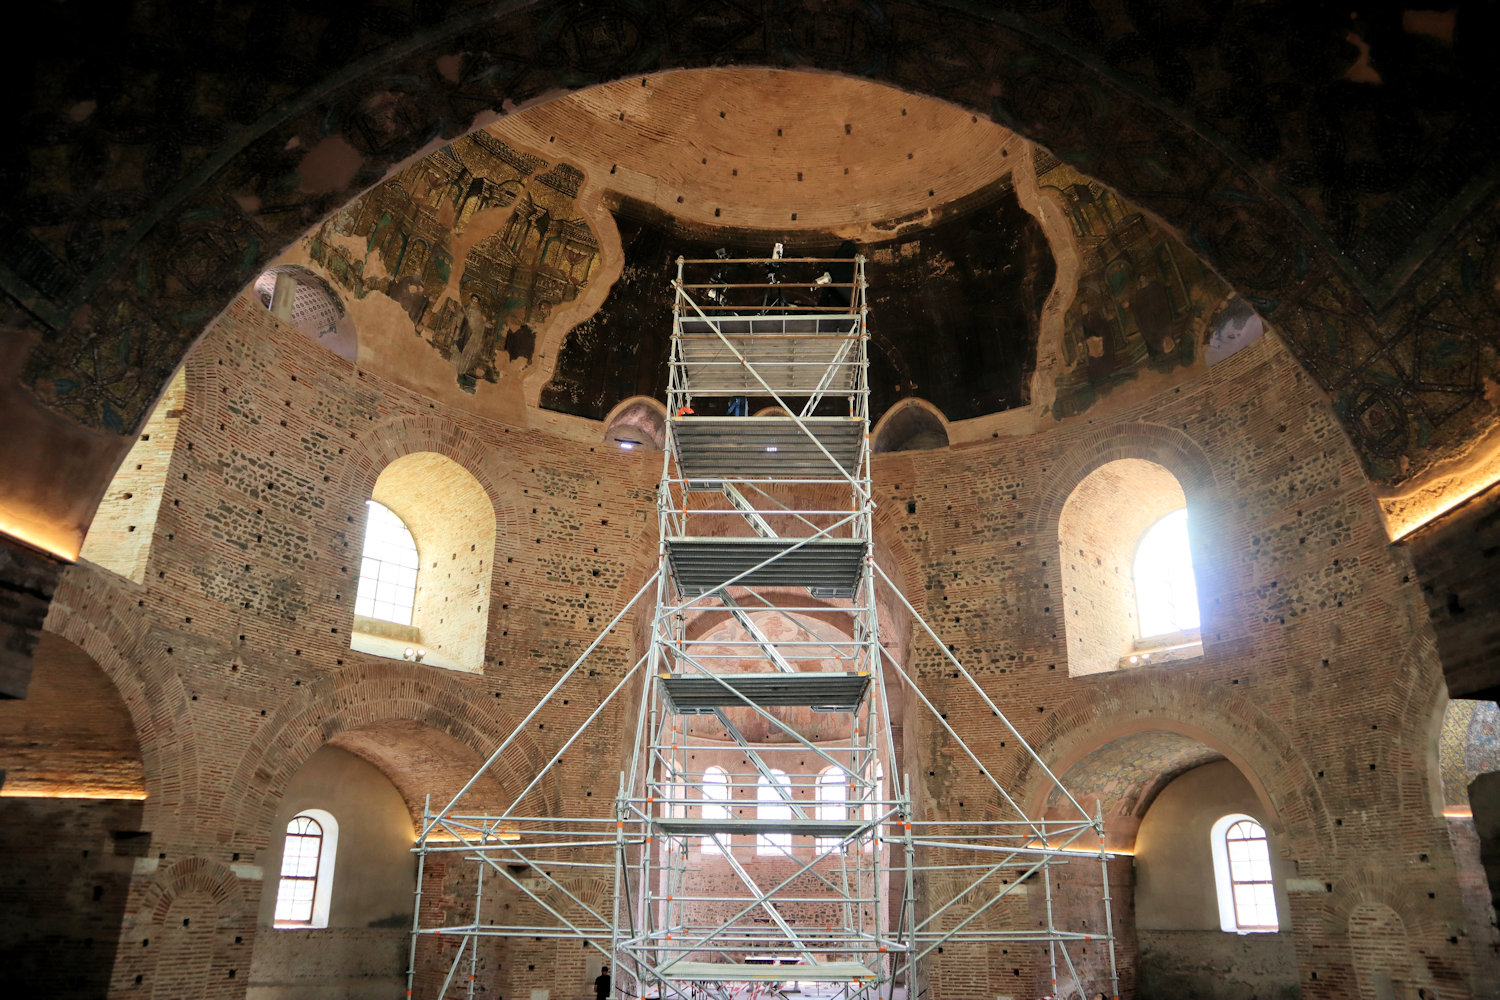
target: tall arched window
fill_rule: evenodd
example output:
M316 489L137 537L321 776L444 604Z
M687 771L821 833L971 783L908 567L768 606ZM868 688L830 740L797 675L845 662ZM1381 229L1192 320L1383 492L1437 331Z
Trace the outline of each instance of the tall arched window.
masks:
M728 777L724 770L715 766L707 768L703 776L702 801L700 812L702 820L723 820L729 818L729 809L726 804L729 797ZM728 847L728 832L719 834L720 842L711 837L702 837L700 847L703 854L721 854L720 843Z
M839 821L847 818L847 778L845 770L838 767L828 767L819 774L817 789L817 819L824 821ZM821 853L827 853L838 849L842 842L839 838L828 838L820 837L815 839L817 850Z
M1149 460L1129 458L1104 463L1084 477L1071 491L1058 516L1058 550L1069 675L1077 676L1141 665L1179 661L1202 655L1196 580L1189 537L1188 503L1184 489L1170 470ZM1191 528L1199 529L1196 505Z
M338 833L337 821L325 810L311 809L298 814L288 824L283 845L281 870L277 891L274 926L327 928Z
M486 489L465 466L437 452L412 452L393 461L381 472L367 502L365 543L350 631L350 647L360 652L438 667L478 672L484 668L490 595L495 584L494 561L497 526L495 509Z
M785 799L779 791L769 783L764 775L758 780L756 817L761 820L789 820L793 816L788 800L791 794L789 776L778 768L770 772L777 784L789 797ZM757 838L757 855L781 855L790 853L791 833L761 833Z
M1133 568L1138 614L1139 637L1143 639L1198 629L1200 624L1197 594L1188 534L1188 513L1185 507L1167 514L1148 527L1137 545Z
M419 559L416 544L406 524L392 510L370 499L355 609L355 615L407 626L412 624Z
M1243 814L1230 814L1219 819L1213 826L1211 832L1217 891L1222 931L1238 933L1274 932L1279 929L1273 873L1266 831L1254 818Z

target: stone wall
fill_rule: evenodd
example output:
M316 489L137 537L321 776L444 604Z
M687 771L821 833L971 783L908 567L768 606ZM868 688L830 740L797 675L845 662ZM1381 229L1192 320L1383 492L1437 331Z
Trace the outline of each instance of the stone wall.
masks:
M655 556L654 486L660 457L590 447L583 433L557 433L477 418L399 388L336 358L241 297L187 361L187 397L143 587L84 563L64 573L47 627L89 653L115 684L138 731L153 855L133 867L110 991L117 995L244 996L253 954L280 954L257 927L288 790L312 754L330 743L366 758L390 780L415 818L427 792L454 791L647 578ZM1444 695L1425 608L1403 553L1389 548L1369 485L1328 404L1272 335L1169 392L1097 420L950 449L879 455L875 470L879 547L910 597L1057 774L1077 773L1076 795L1129 837L1162 784L1191 763L1227 757L1254 788L1286 864L1297 979L1306 998L1356 996L1383 969L1417 967L1442 996L1465 996L1472 967L1453 856L1428 760ZM1063 621L1059 520L1064 501L1093 469L1116 458L1146 459L1171 471L1192 510L1204 651L1198 660L1071 677ZM443 454L476 478L495 508L495 541L482 673L376 658L349 648L363 506L389 463L416 451ZM507 754L479 798L506 805L637 656L635 621L626 621ZM938 648L918 635L907 667L1003 784L1038 813L1052 808L1048 785L982 703L949 681ZM901 757L925 812L980 819L999 808L991 789L921 711L905 706ZM599 814L616 789L627 704L567 753L563 768L532 795L537 809ZM503 996L550 988L556 997L586 992L589 958L574 942L497 947L483 962L486 987ZM1039 955L933 955L933 997L1028 996L1045 987ZM1128 869L1110 867L1127 997L1135 963ZM422 903L435 916L461 916L466 905L460 875L430 869ZM1103 925L1098 899L1060 893L1078 918ZM419 954L419 988L442 966L447 943ZM1035 916L1024 901L994 915L995 926L1023 926ZM364 975L364 958L319 976ZM519 897L497 892L487 905L501 908ZM1400 960L1370 964L1385 947ZM1198 961L1185 944L1173 962Z

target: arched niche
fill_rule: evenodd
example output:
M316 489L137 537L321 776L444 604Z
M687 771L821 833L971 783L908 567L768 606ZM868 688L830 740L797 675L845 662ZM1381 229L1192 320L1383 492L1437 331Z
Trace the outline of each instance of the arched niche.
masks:
M109 677L83 649L50 632L43 632L35 650L34 667L25 699L0 701L0 884L7 888L7 919L0 923L0 952L8 956L5 978L16 995L76 998L105 996L108 991L136 859L154 858L151 833L143 829L145 789L139 743L128 709Z
M391 462L377 479L371 498L397 515L407 528L416 544L419 563L416 575L415 609L409 626L356 615L351 633L351 648L376 655L473 672L483 670L496 530L495 509L484 487L465 467L437 452L414 452Z
M1298 979L1286 882L1297 870L1283 857L1281 841L1252 785L1231 761L1221 759L1194 767L1167 780L1146 806L1134 842L1136 936L1139 954L1138 989L1142 996L1158 996L1172 984L1189 983L1204 995L1243 1000L1256 996L1277 996L1295 989ZM1224 836L1223 820L1250 818L1266 830L1279 930L1272 933L1225 932L1221 915L1221 895L1230 890L1215 851L1214 836ZM1234 984L1221 983L1203 972L1217 954L1231 958L1237 971Z
M396 995L405 989L406 947L411 922L416 860L410 851L417 835L405 798L382 770L360 756L335 746L324 746L309 758L288 783L275 817L267 848L257 860L264 874L246 997L255 999L289 995L332 996L356 984L362 993ZM333 868L326 889L326 921L322 927L277 926L274 918L283 867L283 850L289 821L300 815L315 816L325 836L320 866ZM332 829L337 831L336 851L328 842Z
M912 397L903 400L890 408L877 422L872 430L872 450L877 453L941 449L949 446L948 422L940 410L924 400Z
M352 319L341 298L326 281L307 268L291 264L273 266L260 274L252 286L252 295L280 320L342 357L352 362L358 360L358 336Z
M635 450L659 451L665 447L665 432L666 410L663 402L649 397L637 396L623 401L614 408L605 420L604 442L606 446L626 451Z

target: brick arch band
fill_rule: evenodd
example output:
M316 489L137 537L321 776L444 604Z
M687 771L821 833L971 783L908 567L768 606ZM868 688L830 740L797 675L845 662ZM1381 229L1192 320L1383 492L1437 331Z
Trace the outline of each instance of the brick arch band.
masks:
M471 752L476 761L485 761L514 729L518 718L495 704L486 681L474 676L430 669L415 677L407 664L383 663L362 667L356 676L337 674L303 688L273 716L238 763L228 785L246 790L231 827L236 843L258 850L269 842L276 810L288 782L314 752L342 736L387 723L418 724L436 730ZM489 773L501 791L515 796L549 759L528 735L521 732ZM550 809L560 800L555 774L550 773L533 793ZM406 794L408 810L420 817L422 804ZM399 790L416 787L398 775L392 779Z

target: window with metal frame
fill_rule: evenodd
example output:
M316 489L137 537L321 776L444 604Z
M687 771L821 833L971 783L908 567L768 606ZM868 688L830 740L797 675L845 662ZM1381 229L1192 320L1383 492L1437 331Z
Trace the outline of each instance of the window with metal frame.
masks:
M1260 823L1248 815L1230 814L1219 819L1213 826L1211 834L1222 931L1236 933L1258 933L1279 931L1274 877L1267 833Z
M412 624L419 557L413 537L400 517L380 503L370 499L355 606L355 615L408 626Z
M704 772L701 798L700 815L703 820L723 820L729 817L729 809L726 804L729 798L729 788L727 774L722 768L711 766ZM703 854L722 854L720 843L729 848L729 833L720 833L718 842L712 837L701 837L700 849Z
M847 798L847 775L843 768L830 767L823 770L819 775L817 789L817 818L821 821L837 821L844 820L848 817ZM820 837L815 839L818 853L827 853L839 850L843 840L836 837Z
M763 775L758 779L756 817L761 820L790 820L793 814L788 802ZM762 833L757 836L757 855L770 856L789 854L791 846L791 833ZM773 769L771 775L780 787L790 795L790 779L784 771Z
M277 924L296 925L312 925L316 901L319 870L324 840L322 825L309 816L301 815L293 818L287 827L276 903L275 920Z

